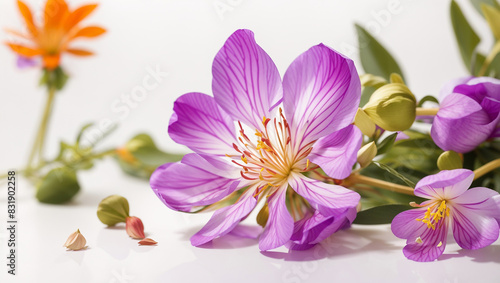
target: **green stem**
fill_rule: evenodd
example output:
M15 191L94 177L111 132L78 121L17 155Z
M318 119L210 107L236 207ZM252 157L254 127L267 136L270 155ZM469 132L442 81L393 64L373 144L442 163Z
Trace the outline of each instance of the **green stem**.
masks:
M495 58L498 53L500 53L500 40L496 42L490 53L486 58L479 73L478 74L479 78L481 76L484 76L489 67L491 63Z
M416 110L416 116L435 116L439 110L439 108L425 108L417 107Z
M385 189L391 191L405 194L410 195L414 195L414 189L410 187L397 184L365 176L358 174L353 174L346 179L348 185L361 184L373 186L379 188Z
M475 180L483 176L491 171L495 169L500 168L500 159L496 159L486 164L475 170L474 171L474 180Z
M49 122L52 107L56 91L55 88L50 88L48 92L48 96L39 128L37 133L36 138L29 156L28 162L26 167L28 175L32 169L35 156L38 152L38 158L39 158L38 162L42 162L43 158L43 149L46 135L48 120Z

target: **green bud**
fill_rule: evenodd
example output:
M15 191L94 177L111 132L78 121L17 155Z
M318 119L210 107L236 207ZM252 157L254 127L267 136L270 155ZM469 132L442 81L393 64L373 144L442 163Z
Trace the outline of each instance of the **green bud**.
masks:
M357 160L361 167L361 168L365 168L366 167L371 163L373 159L377 154L377 148L375 142L371 142L363 146L358 152L357 156Z
M100 221L104 224L109 226L113 226L117 224L117 223L126 222L126 219L129 215L129 204L126 198L118 195L111 195L102 200L99 204L97 211L97 215Z
M376 130L376 126L375 124L370 118L363 110L359 108L355 116L354 123L361 131L363 134L369 137L372 137Z
M450 170L463 168L463 163L462 159L458 153L454 151L444 151L439 157L437 161L437 165L440 170Z
M416 107L417 103L415 97L405 85L400 83L392 83L383 86L377 89L370 98L370 99L363 109L366 114L379 126L384 129L390 131L400 131L407 130L414 122L416 115Z
M265 227L267 223L269 216L269 212L268 205L266 202L265 204L259 212L256 219L258 224L263 227Z
M80 188L75 171L69 168L65 167L55 168L48 172L49 173L45 176L38 182L37 187L36 197L40 202L44 203L57 204L61 204L70 201L78 192Z

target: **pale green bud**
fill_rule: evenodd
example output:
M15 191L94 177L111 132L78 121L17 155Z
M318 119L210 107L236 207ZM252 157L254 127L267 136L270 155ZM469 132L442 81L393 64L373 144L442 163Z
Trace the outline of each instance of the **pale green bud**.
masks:
M463 168L463 163L462 159L458 153L454 151L444 151L439 157L437 161L437 165L440 170L450 170Z
M365 168L366 167L370 164L377 153L377 148L375 142L371 142L363 146L358 152L357 156L357 160L361 167L361 168Z
M375 124L370 118L363 110L359 108L355 116L354 123L361 131L363 134L369 137L372 137L376 130L376 126Z
M390 131L400 131L407 130L414 122L416 115L416 108L417 104L415 96L411 92L404 84L398 83L391 83L378 88L372 95L369 101L362 110L379 126L384 129Z
M129 204L126 198L118 195L112 195L107 197L100 202L97 211L97 215L101 222L109 226L113 226L117 224L117 223L126 222L126 220L129 215Z

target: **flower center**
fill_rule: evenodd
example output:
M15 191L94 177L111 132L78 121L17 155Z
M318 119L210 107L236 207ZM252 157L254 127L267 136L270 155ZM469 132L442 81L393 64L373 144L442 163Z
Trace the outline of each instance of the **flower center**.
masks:
M239 136L240 146L233 143L233 146L242 156L227 156L233 159L232 162L242 167L241 176L246 179L262 183L261 191L270 187L278 187L286 182L291 172L302 172L307 171L310 164L309 159L305 159L311 151L313 142L297 150L294 149L289 125L280 107L278 117L272 120L263 116L263 130L255 130L255 137L252 141L246 134L240 122L238 122L240 127Z
M415 220L420 221L426 224L428 228L435 230L438 224L441 225L446 216L449 216L449 209L446 204L446 200L442 200L441 203L437 202L433 205L427 208L427 210L424 216L424 218Z

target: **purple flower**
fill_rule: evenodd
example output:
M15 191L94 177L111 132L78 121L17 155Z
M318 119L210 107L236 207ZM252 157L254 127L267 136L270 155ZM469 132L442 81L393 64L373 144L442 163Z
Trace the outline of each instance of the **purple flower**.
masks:
M330 220L319 229L331 234L342 225L331 226L331 222L352 223L355 216L346 212L356 206L360 198L358 194L341 186L328 184L306 177L302 173L314 170L319 166L332 178L341 179L349 176L362 140L362 135L358 128L351 125L360 100L360 80L352 61L322 44L313 47L298 57L287 70L282 82L276 66L264 50L256 43L252 32L248 30L237 30L226 42L215 58L213 65L213 97L199 93L187 93L176 100L169 126L169 135L175 141L192 149L195 153L187 154L180 163L169 163L158 168L151 177L151 186L159 198L170 208L186 212L227 199L229 195L240 194L236 203L217 210L207 224L191 238L191 244L198 246L231 232L261 201L268 205L269 216L259 243L260 250L270 250L283 245L293 239L300 245L314 244L325 236L315 236L304 240L296 233L308 234L310 229L302 223L309 214Z
M443 92L449 92L446 94L442 93L441 97L444 97L441 103L439 111L434 119L431 131L431 135L436 144L445 151L449 150L453 150L457 152L464 153L471 151L487 139L500 136L499 122L500 120L500 80L486 77L480 77L476 78L465 78L451 82L443 88Z
M474 172L464 169L444 170L434 175L428 176L418 182L414 192L416 196L428 199L419 205L411 203L418 208L402 212L393 219L391 228L393 233L400 238L407 239L407 244L403 250L404 255L411 260L423 262L436 260L445 250L448 229L452 230L455 239L459 246L465 249L478 249L490 245L498 239L499 235L500 213L500 196L497 192L487 188L480 187L468 189L474 179Z
M35 59L27 57L22 56L18 56L17 59L16 64L19 69L24 69L34 67L38 65L38 63Z

